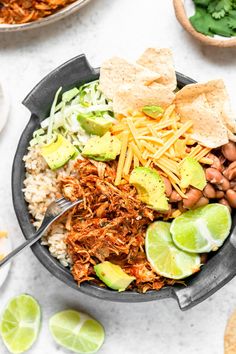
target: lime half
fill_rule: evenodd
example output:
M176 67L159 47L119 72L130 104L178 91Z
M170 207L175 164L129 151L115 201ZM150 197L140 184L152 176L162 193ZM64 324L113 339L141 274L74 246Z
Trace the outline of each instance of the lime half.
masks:
M170 223L158 221L153 223L148 227L145 240L145 246L147 258L156 273L169 278L174 279L183 279L200 270L200 257L196 254L190 254L177 248L172 239L170 232Z
M15 354L22 353L28 350L33 344L37 338L39 331L40 327L41 313L39 305L34 298L26 294L22 294L12 299L4 311L1 322L0 329L1 335L4 343L9 351L10 352Z
M50 330L53 337L58 344L76 353L95 353L99 350L102 345L104 341L104 336L105 336L103 327L100 323L93 319L89 316L83 313L77 311L71 310L67 310L58 313L51 317L49 324Z
M220 247L229 234L232 222L230 213L227 207L223 205L215 203L186 212L174 219L170 229L174 243L183 250L190 252L198 253L214 251Z

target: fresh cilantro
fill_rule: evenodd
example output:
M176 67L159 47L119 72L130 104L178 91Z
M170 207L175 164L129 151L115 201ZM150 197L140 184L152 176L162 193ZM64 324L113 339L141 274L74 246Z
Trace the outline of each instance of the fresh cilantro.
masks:
M212 19L211 15L207 13L207 11L203 8L196 6L195 10L196 10L195 14L191 17L189 19L192 25L197 31L209 36L213 36L213 34L210 30L210 23Z
M212 18L212 20L210 24L210 30L215 34L226 37L230 37L234 35L233 31L232 30L228 25L228 17L225 16L225 17L219 20L216 20Z
M194 0L192 1L196 4L194 5L199 5L205 7L207 7L209 4L211 0Z
M236 36L236 0L192 0L195 4L195 14L189 19L191 23L195 30L203 34L210 36L218 35L227 37Z
M228 21L228 25L232 30L236 31L236 10L232 10L229 12ZM236 32L235 33L236 35Z
M216 19L220 19L224 17L232 8L232 0L215 0L210 2L208 6L208 11L212 16L212 17Z

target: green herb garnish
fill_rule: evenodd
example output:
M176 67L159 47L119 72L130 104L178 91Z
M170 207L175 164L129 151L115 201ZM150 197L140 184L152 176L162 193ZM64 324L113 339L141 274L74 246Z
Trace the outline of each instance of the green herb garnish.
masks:
M218 35L226 37L231 37L236 35L236 0L193 0L195 5L195 13L191 18L190 16L190 21L195 30L206 35L211 36Z

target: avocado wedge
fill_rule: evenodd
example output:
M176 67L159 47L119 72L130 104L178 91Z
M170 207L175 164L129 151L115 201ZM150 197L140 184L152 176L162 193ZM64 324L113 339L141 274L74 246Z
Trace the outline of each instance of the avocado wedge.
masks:
M77 152L77 149L66 139L63 136L59 134L58 133L56 141L50 143L42 146L41 149L41 155L43 156L47 163L50 168L50 169L55 170L61 167L67 163Z
M180 168L181 186L182 188L186 188L190 185L200 190L203 190L207 183L203 167L200 164L197 160L191 157L186 157L181 164Z
M139 197L141 201L145 203L153 209L159 211L167 211L169 208L168 204L168 200L165 194L165 186L163 181L161 177L157 171L153 169L146 167L137 167L131 172L129 183L135 186L138 192Z
M108 261L105 261L105 262L95 265L94 268L96 274L98 278L102 281L109 287L114 290L118 290L119 292L124 291L125 291L132 281L136 279L135 277L130 276L123 271L121 267L112 263Z
M95 136L97 137L92 137L86 144L83 150L82 149L82 154L83 156L94 160L101 161L106 161L115 160L117 156L120 152L121 146L120 140L116 137L112 136L110 132L107 132L106 134L101 137Z
M76 117L81 126L88 134L102 136L107 132L108 132L111 127L113 123L109 120L102 117L103 116L97 116L99 117L89 114L80 114Z

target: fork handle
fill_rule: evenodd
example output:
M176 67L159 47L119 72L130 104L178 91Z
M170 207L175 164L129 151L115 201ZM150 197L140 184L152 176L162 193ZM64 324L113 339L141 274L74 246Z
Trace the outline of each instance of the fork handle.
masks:
M30 247L31 246L39 240L45 232L46 230L50 225L45 226L47 227L40 227L36 233L35 232L34 236L24 242L11 252L5 257L0 261L0 268L9 263L11 259L22 252L26 247Z

